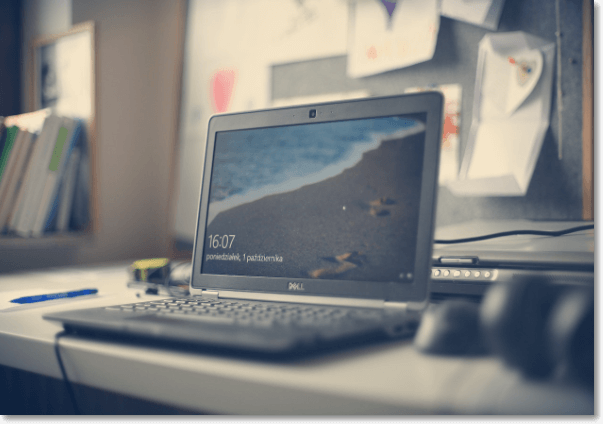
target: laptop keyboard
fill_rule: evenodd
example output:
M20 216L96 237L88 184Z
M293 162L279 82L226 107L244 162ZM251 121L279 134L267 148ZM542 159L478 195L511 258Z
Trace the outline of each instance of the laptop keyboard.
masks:
M289 327L315 329L337 328L338 332L348 329L355 331L361 328L380 327L389 322L399 321L403 313L393 315L377 309L358 308L269 302L225 300L202 300L201 298L187 297L137 303L106 307L105 309L118 311L129 312L133 314L150 314L215 324L260 327ZM417 325L405 319L404 332L413 332Z

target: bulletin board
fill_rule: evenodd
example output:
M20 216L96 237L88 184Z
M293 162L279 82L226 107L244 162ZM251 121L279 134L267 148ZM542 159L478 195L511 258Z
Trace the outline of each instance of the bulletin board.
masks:
M456 197L445 187L440 187L436 221L438 226L478 219L583 220L583 108L583 59L582 55L583 31L582 0L560 1L562 37L561 54L563 103L562 124L562 160L558 159L559 121L557 91L553 90L550 122L527 194L521 197ZM477 60L478 45L483 36L493 31L462 22L442 17L434 56L430 61L378 75L355 79L346 77L346 56L274 66L271 92L274 98L304 96L332 92L367 90L373 95L386 95L402 93L408 88L433 84L460 84L462 88L462 118L459 130L461 155L469 134ZM506 0L497 32L520 30L555 42L557 26L554 0Z
M478 219L582 220L592 218L592 179L583 194L584 179L593 173L588 170L588 148L592 146L592 137L587 134L592 124L592 110L583 95L583 90L591 92L590 104L592 105L592 75L590 82L583 75L585 69L592 68L592 55L583 53L585 26L583 5L590 3L581 0L505 0L497 31L441 16L435 49L432 59L424 62L374 75L352 78L348 76L348 55L339 40L329 43L332 49L321 54L295 57L276 58L267 72L259 73L261 77L247 83L263 89L267 97L250 104L238 106L254 108L277 105L288 99L320 98L335 93L363 93L373 96L401 94L412 88L433 85L457 84L462 88L462 95L460 99L461 120L458 129L458 139L461 158L467 142L471 123L479 42L486 34L521 31L555 43L560 39L560 61L555 71L549 124L527 192L524 196L506 197L472 197L456 196L443 185L439 189L436 223L440 226ZM203 121L202 112L194 107L188 87L183 87L180 135L181 158L202 164L202 158L190 148L192 133L186 130L183 120L197 118L198 123ZM176 231L176 239L193 240L194 227L187 238L187 223ZM230 75L226 72L214 78L214 83L228 88ZM199 31L198 37L203 37L202 28L190 28L191 16L196 12L189 9L188 41L191 31ZM180 197L185 196L182 184L190 184L180 178ZM562 92L562 113L559 113L559 92ZM185 53L185 82L187 61L194 60ZM591 117L590 124L583 119L583 112ZM275 54L287 53L287 45ZM211 69L211 60L203 62ZM224 103L224 99L219 98L213 101ZM583 201L591 205L590 209L583 205ZM224 107L216 102L212 107ZM216 15L215 22L223 22ZM563 144L559 152L559 139Z

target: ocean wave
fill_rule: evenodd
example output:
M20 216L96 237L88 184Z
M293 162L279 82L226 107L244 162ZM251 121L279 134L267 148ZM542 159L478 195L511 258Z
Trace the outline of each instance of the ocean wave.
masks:
M209 206L207 225L209 225L218 214L238 206L252 202L271 195L285 193L334 177L355 166L359 163L366 152L376 149L383 143L393 139L398 139L420 133L425 131L425 125L417 121L414 125L391 133L370 133L368 142L353 145L347 153L341 160L324 166L321 170L299 177L292 177L278 183L267 184L260 187L253 187L243 193L237 193L223 199L211 202Z

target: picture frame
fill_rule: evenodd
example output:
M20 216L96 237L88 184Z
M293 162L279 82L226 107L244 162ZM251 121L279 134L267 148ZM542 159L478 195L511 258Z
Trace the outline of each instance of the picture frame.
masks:
M30 111L46 108L51 108L54 114L67 117L81 119L85 122L87 145L85 153L88 159L90 182L90 224L84 232L94 234L98 228L99 219L98 190L96 178L92 178L96 173L96 112L97 106L95 73L96 75L95 26L94 20L74 25L69 31L35 38L31 44L30 61L31 65L30 80Z
M33 67L32 78L31 109L36 110L49 107L54 109L57 114L83 119L92 124L94 120L95 110L94 70L95 66L94 29L94 22L89 21L74 26L66 32L45 36L35 39L32 43L32 61Z

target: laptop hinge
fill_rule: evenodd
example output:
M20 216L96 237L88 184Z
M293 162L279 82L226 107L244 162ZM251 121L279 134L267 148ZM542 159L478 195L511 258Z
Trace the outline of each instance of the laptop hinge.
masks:
M219 297L219 291L213 290L202 290L201 296L205 299L211 300L218 299Z
M428 305L428 301L420 302L400 302L386 301L384 304L386 310L395 311L403 311L410 316L414 316L419 318Z
M400 311L406 311L408 308L408 303L404 302L397 302L385 301L384 304L385 308L388 309Z

